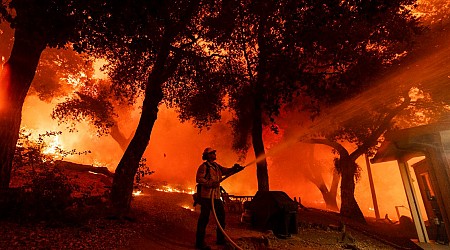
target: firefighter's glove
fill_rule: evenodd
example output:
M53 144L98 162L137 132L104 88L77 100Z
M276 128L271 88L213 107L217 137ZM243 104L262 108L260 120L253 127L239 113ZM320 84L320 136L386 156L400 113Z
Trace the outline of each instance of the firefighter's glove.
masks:
M237 164L234 164L232 168L235 173L242 171L244 168L244 167L236 163Z

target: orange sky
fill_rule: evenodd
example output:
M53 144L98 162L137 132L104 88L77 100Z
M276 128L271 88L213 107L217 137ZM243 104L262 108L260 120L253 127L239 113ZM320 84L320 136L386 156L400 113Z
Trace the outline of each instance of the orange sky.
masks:
M202 163L201 154L204 148L210 146L217 149L218 162L225 166L229 167L237 161L237 155L232 152L231 147L230 131L225 123L215 125L208 131L200 132L188 123L180 124L174 111L161 107L145 156L150 167L155 173L151 176L151 180L165 181L173 186L194 187L196 168ZM91 150L91 154L71 158L70 160L85 164L105 165L113 172L122 155L122 151L116 142L109 136L97 137L87 124L79 124L77 133L70 133L49 117L54 104L40 101L37 97L29 96L24 104L22 125L39 133L47 131L63 131L58 140L62 147L68 150L73 149L80 151ZM278 137L265 132L268 147L269 179L271 190L282 190L292 197L301 197L303 204L323 208L324 204L319 190L303 176L301 163L302 148L300 143L283 146L281 150L275 149L285 142ZM395 163L385 163L372 166L374 179L381 215L388 213L391 218L396 219L395 206L403 205L407 206L406 200L398 169ZM255 195L257 188L255 164L252 164L239 174L229 178L223 183L223 187L231 194L242 195ZM362 176L356 187L356 198L365 216L374 216L369 184L364 160L357 161L363 168ZM329 148L322 146L316 149L316 158L331 167L324 173L328 186L331 181L332 161L332 156ZM139 112L135 111L128 117L121 117L128 122L119 124L126 136L130 135L137 123ZM239 162L243 164L253 161L254 157L251 150L245 162Z

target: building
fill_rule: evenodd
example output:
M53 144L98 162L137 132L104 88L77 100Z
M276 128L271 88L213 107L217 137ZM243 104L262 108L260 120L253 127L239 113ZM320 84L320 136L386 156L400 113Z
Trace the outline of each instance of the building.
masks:
M378 163L390 161L397 161L401 176L404 186L412 218L414 222L418 237L419 243L436 242L449 245L448 240L450 236L450 142L450 121L415 127L386 134L386 139L382 144L375 156L371 159L371 163ZM424 159L414 164L410 167L408 161L416 157L424 157ZM421 211L419 204L419 199L423 200L425 211ZM419 190L414 189L413 180L417 180ZM423 218L426 213L427 220Z

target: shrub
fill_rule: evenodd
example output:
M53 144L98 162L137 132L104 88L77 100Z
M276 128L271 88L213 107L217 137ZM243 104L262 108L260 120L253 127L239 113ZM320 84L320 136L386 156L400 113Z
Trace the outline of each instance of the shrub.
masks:
M143 178L148 175L150 175L154 173L154 171L150 170L150 168L146 163L146 158L142 158L139 163L139 166L137 171L135 175L135 184L139 185L142 179Z
M78 153L76 150L66 151L57 147L52 150L58 154L43 154L49 147L45 142L44 138L61 134L60 132L49 132L39 135L37 139L33 140L31 133L21 130L13 165L13 176L18 180L16 187L3 191L0 195L0 216L21 220L63 220L74 215L66 211L71 210L72 212L74 207L79 208L84 206L86 202L92 198L88 190L80 198L74 199L73 194L76 191L80 192L80 187L61 170L57 166L54 158L58 157L62 158L72 154L86 154L90 152L84 152Z

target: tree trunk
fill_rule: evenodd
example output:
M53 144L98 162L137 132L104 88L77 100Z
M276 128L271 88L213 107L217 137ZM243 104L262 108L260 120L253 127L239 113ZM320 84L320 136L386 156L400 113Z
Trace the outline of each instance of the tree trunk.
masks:
M137 129L115 171L112 188L111 199L114 211L119 216L125 215L129 211L131 203L134 180L141 159L150 140L150 136L155 122L157 118L158 107L164 96L162 89L163 83L174 73L182 59L182 53L175 53L169 60L171 43L186 27L189 23L191 18L197 14L200 6L199 1L190 1L180 19L177 23L166 24L164 33L156 60L149 77L148 77L142 109L142 111Z
M265 29L266 18L264 14L259 17L258 36L258 42L259 50L257 70L257 76L254 88L255 92L254 101L253 120L252 129L252 142L256 158L258 187L258 191L269 191L269 179L267 165L267 161L265 155L265 151L262 133L263 125L263 121L262 117L263 115L262 105L264 97L263 94L266 75L267 62L268 54L267 56L266 44L264 35Z
M333 176L331 185L329 191L329 195L333 197L333 202L332 202L329 204L327 204L327 208L331 210L339 211L339 210L336 199L338 186L339 186L340 179L340 175L335 171L333 171Z
M350 160L350 158L341 158L339 161L341 172L342 179L341 182L341 205L340 214L343 216L359 222L366 223L364 216L357 203L354 195L355 189L355 183L356 163Z
M252 134L252 142L255 155L257 162L256 161L257 169L257 173L258 191L269 191L269 179L268 175L267 162L265 156L265 152L263 140L262 135L262 118L261 109L257 107L255 111L253 119Z
M0 136L0 189L8 189L9 185L13 159L20 128L22 111L23 104L34 77L39 60L42 52L45 48L46 44L36 37L32 35L32 32L24 31L18 27L15 31L15 38L10 57L3 67L0 78Z
M325 184L324 184L319 187L318 187L321 193L326 205L326 207L328 210L339 211L336 200L336 195L329 191Z
M137 129L124 154L115 171L112 188L111 199L115 211L118 215L122 215L128 212L131 203L134 180L141 159L146 149L149 142L152 129L157 118L158 107L163 97L161 85L154 83L147 87L145 98L143 102L142 111Z
M342 178L341 181L341 205L340 214L345 217L364 223L366 222L362 213L358 205L354 196L355 186L355 174L357 170L357 166L355 162L357 157L355 152L350 156L345 148L340 144L336 142L321 138L309 139L308 143L315 143L327 145L333 148L338 152L340 157L338 161L339 166L335 166L341 171L340 173ZM337 190L337 186L340 180L334 176L332 185L329 189L333 191Z
M111 201L115 215L119 217L128 213L131 203L134 180L141 159L145 151L150 140L150 136L155 122L157 118L158 107L163 98L162 84L165 80L164 76L166 64L169 54L170 39L168 39L163 42L154 67L148 79L140 119L134 135L124 153L115 171L112 187L111 196Z
M334 211L338 211L337 200L336 202L337 190L337 184L339 181L339 175L335 174L333 176L333 180L330 189L326 186L325 181L322 174L323 170L322 164L318 163L314 156L315 148L315 144L305 144L306 149L305 153L307 161L307 167L303 172L307 179L311 181L318 188L321 193L326 205L326 208ZM337 183L335 182L337 177Z

